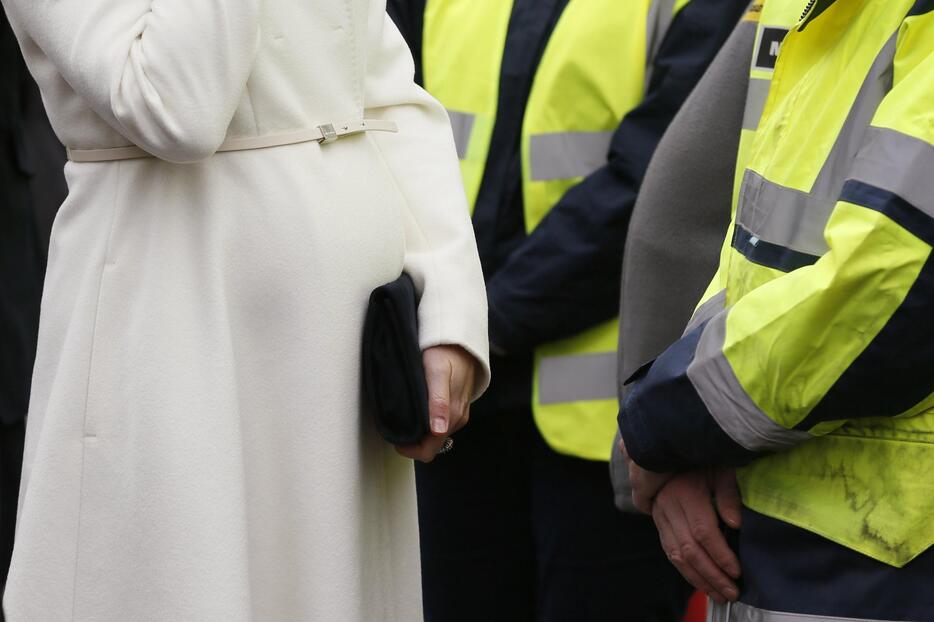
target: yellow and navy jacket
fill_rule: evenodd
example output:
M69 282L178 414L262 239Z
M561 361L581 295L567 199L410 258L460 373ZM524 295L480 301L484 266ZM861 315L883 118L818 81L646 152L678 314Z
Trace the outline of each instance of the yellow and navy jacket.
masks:
M646 469L666 472L721 465L736 465L745 506L758 513L800 527L891 567L904 567L934 544L934 250L934 3L929 0L766 1L754 61L749 99L751 114L738 161L735 209L718 271L684 336L637 374L619 419L630 456ZM762 46L781 47L774 68L757 64ZM787 35L769 24L789 22L793 23Z
M568 29L587 22L577 18L588 9L588 0L516 0L512 2L480 2L461 0L447 3L467 17L456 25L475 33L463 54L502 54L498 83L489 86L498 92L492 134L477 171L464 174L474 207L474 223L488 287L492 343L519 357L508 362L516 366L530 365L522 356L540 345L580 334L613 318L617 313L621 261L626 228L642 177L660 136L706 68L747 4L746 0L693 0L668 3L678 10L654 51L650 80L643 81L645 67L632 67L626 56L594 55L584 50L566 56L567 67L583 74L572 65L597 60L604 64L592 73L618 72L620 85L637 80L637 97L612 122L612 127L600 127L597 157L575 160L577 170L552 203L548 201L546 217L535 209L530 223L528 189L539 182L523 178L540 164L523 143L523 125L536 79L540 96L549 90L542 88L543 73L557 76L553 33L557 29L567 39ZM615 335L605 330L609 353L580 359L602 365L581 384L541 381L540 387L575 390L585 384L573 400L562 395L532 397L539 411L584 402L582 408L562 410L561 418L568 421L567 428L581 428L580 435L544 432L552 447L564 453L602 461L609 457L616 410ZM439 40L437 27L426 28L425 15L437 15L438 0L389 0L388 9L413 49L420 77L425 63L454 75L463 68L449 41ZM491 391L497 402L528 407L533 391L527 382L495 383ZM464 118L449 101L456 136L476 129L477 118ZM586 432L590 422L576 419L578 410L603 422L597 434ZM523 377L499 363L496 377ZM496 28L489 27L489 17L475 15L484 11L497 12ZM460 139L462 162L473 148ZM445 53L429 52L432 36ZM606 86L604 79L593 87L595 99ZM620 42L604 43L614 53ZM614 115L619 103L607 102ZM544 55L549 70L539 67ZM538 371L552 369L539 364Z

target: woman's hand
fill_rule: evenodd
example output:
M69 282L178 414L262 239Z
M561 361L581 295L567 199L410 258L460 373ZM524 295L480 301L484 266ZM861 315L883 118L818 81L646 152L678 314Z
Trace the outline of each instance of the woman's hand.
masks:
M416 445L404 446L397 446L396 451L406 457L424 462L430 462L438 455L447 437L464 427L468 423L470 400L474 391L477 374L477 362L468 352L459 346L443 345L429 348L422 353L428 387L429 399L429 415L431 434Z

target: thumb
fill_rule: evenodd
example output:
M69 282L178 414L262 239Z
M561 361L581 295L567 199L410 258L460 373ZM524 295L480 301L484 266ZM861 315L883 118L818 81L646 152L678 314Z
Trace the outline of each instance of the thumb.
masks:
M735 471L731 469L717 469L713 475L714 493L715 503L718 513L724 522L732 528L736 529L740 527L741 521L742 502L735 475Z
M424 359L426 378L428 387L430 428L433 434L440 436L446 435L450 427L450 390L452 370L451 361L445 356L441 356L426 350Z

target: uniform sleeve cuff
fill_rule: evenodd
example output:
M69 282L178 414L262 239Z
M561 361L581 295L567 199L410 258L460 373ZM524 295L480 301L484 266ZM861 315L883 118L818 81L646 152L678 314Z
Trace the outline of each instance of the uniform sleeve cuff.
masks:
M740 466L748 463L762 454L748 450L732 439L717 423L698 394L687 374L688 367L694 358L705 323L690 332L671 346L652 364L643 368L632 380L633 384L620 412L618 422L630 457L641 467L654 472L676 472L711 466Z

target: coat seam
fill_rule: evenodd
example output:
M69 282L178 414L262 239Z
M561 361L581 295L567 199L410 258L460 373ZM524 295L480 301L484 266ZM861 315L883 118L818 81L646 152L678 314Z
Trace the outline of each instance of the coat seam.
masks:
M353 69L353 85L355 102L359 111L364 110L364 99L360 83L365 77L364 72L361 71L358 55L359 38L356 31L355 10L351 3L351 0L342 0L346 17L347 15L350 44L350 59Z
M103 286L104 274L110 262L111 247L117 212L119 207L118 203L122 163L117 161L111 214L104 254L98 275L97 286L97 291L88 357L88 367L85 388L85 400L81 432L81 453L80 474L78 490L78 507L75 534L75 559L72 580L72 608L71 617L72 622L76 619L77 597L77 586L81 544L81 530L84 495L87 442L97 438L97 434L88 434L87 426L90 398L91 381L96 337L98 327Z

